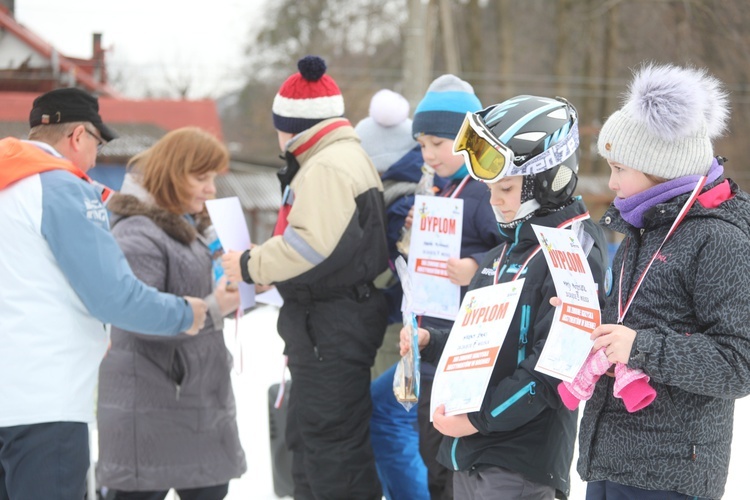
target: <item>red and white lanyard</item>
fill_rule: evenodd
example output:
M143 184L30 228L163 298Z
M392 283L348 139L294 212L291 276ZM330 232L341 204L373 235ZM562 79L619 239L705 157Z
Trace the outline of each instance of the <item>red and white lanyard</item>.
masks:
M690 197L682 208L667 234L638 279L625 304L623 306L622 293L622 282L624 271L624 266L626 259L630 238L626 241L626 245L622 260L619 279L618 302L618 324L623 324L623 320L629 309L647 273L667 240L675 231L677 227L682 221L696 200L707 180L706 176L703 176L698 183L692 192Z
M471 177L468 175L466 175L453 191L449 191L441 195L444 197L457 198L458 196L463 190L465 186L469 181Z
M535 257L541 250L541 246L539 244L531 253L523 263L519 270L517 271L512 280L513 281L517 280L533 257ZM557 228L565 228L572 225L576 222L585 220L590 218L590 214L586 212L565 221L558 225ZM507 247L507 242L503 248L500 259L498 260L498 264L495 271L494 284L498 284L499 276L500 264L505 256L505 252Z
M508 245L505 243L502 250L496 266L494 277L494 281L493 284L497 284L498 282L500 269L502 268L501 264L505 256L505 253ZM517 278L515 277L514 276L513 281Z

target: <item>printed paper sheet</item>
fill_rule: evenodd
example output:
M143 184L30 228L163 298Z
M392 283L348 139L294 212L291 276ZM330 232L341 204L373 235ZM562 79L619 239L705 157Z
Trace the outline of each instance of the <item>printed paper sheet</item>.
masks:
M558 296L564 303L556 309L550 332L535 369L541 372L568 382L572 381L587 357L593 344L590 338L591 332L600 324L601 320L597 289L584 249L575 230L553 228L531 225L539 240L553 279Z
M452 257L460 258L463 212L463 199L417 195L415 199L415 205L408 264L413 283L413 310L415 314L453 320L457 314L460 300L460 286L451 283L447 275L447 260Z
M517 307L524 279L481 288L468 292L464 298L437 368L432 388L430 415L434 414L435 409L441 404L445 404L447 416L472 412L480 409L498 355Z

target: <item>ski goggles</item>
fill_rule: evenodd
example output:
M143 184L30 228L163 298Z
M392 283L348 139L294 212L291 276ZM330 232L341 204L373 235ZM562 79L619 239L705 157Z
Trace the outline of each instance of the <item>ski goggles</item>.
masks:
M520 165L514 165L515 154L509 147L498 140L487 127L481 115L477 113L468 112L454 141L453 152L464 156L466 166L470 174L474 179L487 183L494 183L506 176L531 175L548 170L561 164L575 153L579 146L578 122L574 123L562 140L558 141L540 154Z
M494 136L488 129L483 120L478 114L468 111L454 141L453 152L464 156L465 162L471 176L477 180L489 183L495 182L505 175L509 167L513 164L514 154L511 149L499 141Z

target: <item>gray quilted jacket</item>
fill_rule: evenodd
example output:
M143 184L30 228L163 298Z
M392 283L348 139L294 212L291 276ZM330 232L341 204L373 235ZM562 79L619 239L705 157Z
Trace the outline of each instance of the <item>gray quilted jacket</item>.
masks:
M144 336L112 327L112 346L100 366L97 416L99 439L98 482L112 489L128 491L199 487L222 484L240 476L246 469L245 455L239 441L234 397L230 377L232 358L225 345L223 335L223 319L215 309L198 335L164 338ZM212 263L205 241L185 218L169 213L133 196L116 194L107 205L112 212L113 233L135 273L140 279L162 291L211 299L213 286Z
M605 376L599 380L592 398L586 403L580 429L580 456L577 470L585 481L608 480L645 489L675 491L691 496L718 498L722 496L727 477L733 426L734 400L750 394L750 197L729 180L734 196L715 208L706 208L696 202L685 219L660 251L624 319L624 324L637 331L628 366L644 370L658 395L650 406L630 415L621 400L613 397L613 378ZM657 250L689 195L682 195L651 210L645 217L646 227L641 231L626 223L612 206L602 219L603 226L625 234L614 260L614 282L602 316L603 323L615 323L617 319L620 268L625 258L622 300L626 300L646 265ZM711 188L724 181L720 178Z

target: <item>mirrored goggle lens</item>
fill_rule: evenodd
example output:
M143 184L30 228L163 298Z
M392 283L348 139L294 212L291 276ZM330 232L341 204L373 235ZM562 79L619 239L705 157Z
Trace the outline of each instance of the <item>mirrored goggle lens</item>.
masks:
M472 117L466 116L454 142L454 153L462 152L467 160L467 166L473 177L479 180L490 182L498 180L503 174L505 166L511 162L511 151L504 147L500 152L474 129L471 122Z

